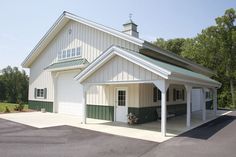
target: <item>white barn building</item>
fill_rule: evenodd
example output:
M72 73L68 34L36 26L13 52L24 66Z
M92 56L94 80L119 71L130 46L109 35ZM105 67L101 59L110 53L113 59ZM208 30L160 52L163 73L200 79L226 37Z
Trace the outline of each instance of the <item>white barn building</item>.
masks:
M127 113L134 113L139 119L138 123L144 123L154 121L161 117L161 131L165 136L166 128L166 120L169 114L175 116L186 114L186 125L191 126L191 113L195 111L202 110L202 115L203 121L206 117L206 108L210 107L217 111L217 90L222 84L210 78L214 74L211 70L179 56L171 52L162 49L138 37L137 25L131 20L125 24L123 32L112 29L64 11L63 13L30 53L23 62L22 67L30 69L29 92L29 108L39 110L43 107L49 112L68 114L80 116L81 122L86 123L86 117L114 121L127 122Z

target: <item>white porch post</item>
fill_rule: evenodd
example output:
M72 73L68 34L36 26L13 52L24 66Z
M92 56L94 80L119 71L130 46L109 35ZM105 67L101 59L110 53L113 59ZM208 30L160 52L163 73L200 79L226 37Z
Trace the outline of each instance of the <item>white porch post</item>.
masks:
M158 80L153 82L156 87L161 91L161 132L163 136L166 136L166 122L167 114L166 111L167 111L166 107L167 109L166 104L166 92L169 86L169 84L164 80Z
M191 126L191 95L192 87L188 85L185 85L187 96L187 107L186 122L186 126L189 127Z
M216 116L217 112L217 90L215 87L213 90L213 108L215 116Z
M58 91L57 93L57 84L58 80L59 72L54 73L56 74L51 73L53 80L53 84L54 94L53 109L53 113L57 113L58 112L58 108L57 95Z
M86 124L87 110L86 99L86 95L88 94L86 94L89 87L86 83L85 85L82 86L83 90L82 101L82 118L81 116L82 120L81 123L84 124Z
M201 102L202 106L202 120L205 121L206 119L206 96L205 92L206 94L206 89L204 88L202 88L202 104Z

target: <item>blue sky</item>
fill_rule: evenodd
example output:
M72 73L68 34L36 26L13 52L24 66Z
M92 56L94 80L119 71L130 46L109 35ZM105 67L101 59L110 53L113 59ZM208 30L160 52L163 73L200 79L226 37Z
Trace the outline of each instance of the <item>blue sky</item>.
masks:
M133 13L133 19L138 25L138 30L140 33L140 37L148 41L152 41L159 37L167 39L181 37L187 38L196 36L202 29L214 24L215 23L214 19L219 16L223 15L225 10L229 8L236 8L236 0L40 0L36 1L30 0L1 0L0 5L0 70L8 65L20 67L20 64L55 21L61 14L65 10L88 19L119 30L122 30L122 24L128 20L129 13Z

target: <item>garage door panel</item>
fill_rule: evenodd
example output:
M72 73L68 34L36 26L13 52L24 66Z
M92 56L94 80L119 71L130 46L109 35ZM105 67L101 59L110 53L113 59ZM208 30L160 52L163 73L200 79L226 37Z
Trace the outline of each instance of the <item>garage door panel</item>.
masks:
M81 107L82 105L82 89L83 89L81 85L73 79L74 77L78 72L74 72L72 73L66 73L59 75L57 86L57 95L58 113L60 113L74 115L78 115L79 117L82 113Z

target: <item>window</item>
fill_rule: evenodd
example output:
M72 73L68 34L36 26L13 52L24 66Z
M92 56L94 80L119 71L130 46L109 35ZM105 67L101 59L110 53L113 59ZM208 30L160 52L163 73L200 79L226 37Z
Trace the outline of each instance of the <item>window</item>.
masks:
M153 87L153 102L157 102L157 89L158 91L157 87Z
M47 88L41 89L39 89L35 88L35 95L34 93L35 98L42 98L46 99L47 95Z
M157 87L153 87L153 102L157 102L157 100L161 100L161 92Z
M62 58L62 54L61 50L58 54L58 59L60 60Z
M76 47L78 48L67 49L60 52L58 52L58 60L69 59L69 58L80 57L81 55L81 51L80 47Z
M205 95L206 93L206 99L211 99L212 95L211 97L211 92L210 91L206 91Z
M66 58L66 51L64 49L63 52L62 59Z
M76 56L80 56L81 55L80 51L80 47L79 46L76 50Z
M158 100L161 100L161 92L158 88Z
M185 92L184 94L184 89L180 90L182 89L175 89L174 87L173 92L173 100L175 101L184 100L184 96Z
M74 49L73 47L71 56L74 57L75 55L75 47Z
M169 89L167 89L167 95L166 98L168 102L169 100Z
M71 52L69 48L67 51L67 58L70 58L71 54Z
M118 106L126 106L126 91L124 90L119 90L118 93Z
M44 89L37 89L37 97L44 97Z

